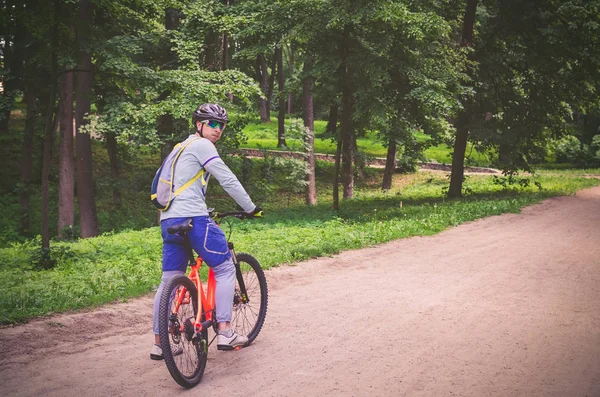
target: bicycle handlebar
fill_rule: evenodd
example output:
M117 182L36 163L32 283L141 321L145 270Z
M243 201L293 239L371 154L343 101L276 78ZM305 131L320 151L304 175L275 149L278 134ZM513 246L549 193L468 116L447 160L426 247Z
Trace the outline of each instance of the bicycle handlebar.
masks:
M221 212L217 212L213 209L209 209L209 216L217 222L227 217L234 217L238 219L251 219L258 218L263 216L263 211L261 210L254 214L249 214L243 211Z

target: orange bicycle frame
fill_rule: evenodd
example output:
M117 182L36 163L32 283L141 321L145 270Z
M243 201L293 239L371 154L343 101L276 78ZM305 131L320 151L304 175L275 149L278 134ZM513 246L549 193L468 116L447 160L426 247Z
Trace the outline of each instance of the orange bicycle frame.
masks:
M204 327L213 323L213 310L215 307L215 293L216 283L213 271L209 266L208 271L208 279L206 292L205 294L199 271L203 262L199 256L194 265L190 266L191 269L188 276L193 282L197 289L198 296L197 300L198 304L197 316L194 323L195 331L200 333ZM191 303L188 290L184 287L179 290L175 298L175 306L172 312L173 314L178 312L181 304ZM205 320L203 325L202 316L203 311L205 314Z

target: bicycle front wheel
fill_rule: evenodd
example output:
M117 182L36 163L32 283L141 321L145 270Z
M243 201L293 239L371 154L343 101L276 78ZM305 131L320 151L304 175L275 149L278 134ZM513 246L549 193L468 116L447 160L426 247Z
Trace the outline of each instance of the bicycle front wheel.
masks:
M207 328L202 331L200 337L196 335L194 324L198 311L198 294L197 289L193 282L185 275L177 275L168 280L161 294L159 310L159 334L163 356L168 369L174 380L183 387L190 388L199 383L203 375L206 365L208 349L208 340Z
M233 306L232 326L238 334L246 335L248 339L246 346L253 342L259 333L264 323L266 315L268 302L268 291L266 279L263 269L255 258L248 254L242 253L236 255L237 260L236 271L236 283Z

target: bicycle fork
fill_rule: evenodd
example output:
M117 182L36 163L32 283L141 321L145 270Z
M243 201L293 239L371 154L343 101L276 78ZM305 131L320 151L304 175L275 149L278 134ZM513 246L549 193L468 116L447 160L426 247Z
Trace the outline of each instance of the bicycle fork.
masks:
M243 303L245 304L249 302L246 287L243 278L241 269L235 253L234 246L234 242L228 242L228 247L230 251L231 255L236 271L236 277L238 284L240 288L240 292L241 296L235 296L238 294L234 294L234 300L233 304L235 305L239 303Z

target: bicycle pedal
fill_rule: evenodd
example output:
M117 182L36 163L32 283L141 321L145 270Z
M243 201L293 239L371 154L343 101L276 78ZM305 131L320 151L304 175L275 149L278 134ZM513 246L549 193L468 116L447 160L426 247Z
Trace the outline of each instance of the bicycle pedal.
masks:
M244 346L241 345L233 347L228 345L217 345L217 349L221 351L236 351L242 349Z

